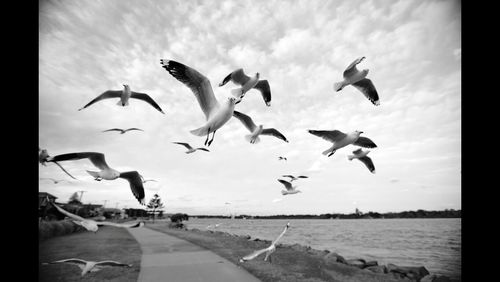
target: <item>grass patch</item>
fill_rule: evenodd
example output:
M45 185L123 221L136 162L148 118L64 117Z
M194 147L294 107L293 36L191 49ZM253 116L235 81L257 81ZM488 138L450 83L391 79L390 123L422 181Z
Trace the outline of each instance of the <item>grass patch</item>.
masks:
M86 229L68 220L60 220L58 221L45 221L39 222L39 241L43 241L50 238L58 236L67 235L73 233L81 232L86 231Z
M147 227L152 229L190 242L214 252L246 270L250 273L264 282L279 281L285 282L303 281L307 282L328 281L359 282L383 282L402 281L389 275L376 273L324 259L328 251L320 251L297 245L291 245L277 244L276 250L271 256L271 262L263 261L264 254L250 261L240 263L240 258L256 250L268 247L272 241L265 240L253 241L253 237L249 240L244 237L217 231L186 230L170 229L164 222L155 224L148 224Z
M101 226L96 234L89 231L51 238L39 243L39 277L38 281L42 282L73 281L83 282L88 281L97 281L136 282L138 278L142 253L139 245L126 229L107 226ZM129 264L133 264L131 268L116 267L110 268L105 268L97 272L90 272L81 278L81 270L77 266L66 264L61 264L41 265L41 263L64 259L69 258L77 258L94 261L111 260L118 261Z

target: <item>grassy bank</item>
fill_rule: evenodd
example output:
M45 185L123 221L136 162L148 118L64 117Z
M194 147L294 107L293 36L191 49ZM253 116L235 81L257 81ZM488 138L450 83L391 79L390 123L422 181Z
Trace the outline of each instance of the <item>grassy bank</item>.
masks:
M39 242L39 277L38 281L54 282L59 281L100 281L133 282L137 281L140 269L141 253L140 247L136 240L131 236L127 230L120 228L102 226L97 233L87 232L74 233L69 235L51 238ZM64 259L69 258L79 258L85 260L99 261L104 260L114 260L129 264L133 264L131 268L105 268L97 272L93 272L87 273L82 279L81 270L77 266L66 264L61 264L41 265L41 263Z
M373 282L410 281L401 279L389 274L377 273L336 262L333 256L327 251L319 251L298 245L288 245L278 244L276 250L271 256L271 263L263 261L264 255L243 263L239 262L240 258L256 250L268 247L271 242L266 240L253 241L241 236L236 236L226 233L195 230L183 230L169 229L165 223L148 223L147 227L188 241L212 251L241 267L263 281L281 281L285 282L302 281L312 282L320 281Z

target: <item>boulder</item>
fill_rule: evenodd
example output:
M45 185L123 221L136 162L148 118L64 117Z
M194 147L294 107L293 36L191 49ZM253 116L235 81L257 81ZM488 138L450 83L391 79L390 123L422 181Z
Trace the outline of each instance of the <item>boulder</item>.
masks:
M363 259L349 259L351 260L346 260L346 264L348 265L357 267L362 269L363 267L364 269L366 261Z
M346 264L346 260L340 255L334 252L330 253L327 253L324 257L323 255L323 259L326 263L331 262L337 262L341 263Z
M368 267L374 266L378 266L378 262L376 261L369 261L365 263L365 268Z
M419 267L403 266L399 266L392 264L388 264L387 267L388 271L394 273L398 273L403 275L402 277L406 276L407 277L411 279L419 281L424 277L430 274L428 270L424 267L423 266Z
M384 265L377 265L373 266L369 266L364 269L368 270L372 272L379 273L388 273L387 267Z

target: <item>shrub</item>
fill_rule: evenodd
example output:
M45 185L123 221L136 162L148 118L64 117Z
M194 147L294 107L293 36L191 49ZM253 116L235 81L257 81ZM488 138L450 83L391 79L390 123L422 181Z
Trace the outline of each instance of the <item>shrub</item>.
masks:
M53 237L71 234L72 233L86 231L86 229L70 221L64 220L58 221L41 221L39 224L39 240L45 240Z

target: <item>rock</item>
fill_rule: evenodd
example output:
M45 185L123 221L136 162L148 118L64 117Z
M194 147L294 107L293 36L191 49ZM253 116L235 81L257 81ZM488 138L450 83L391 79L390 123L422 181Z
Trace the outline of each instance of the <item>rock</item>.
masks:
M369 261L365 263L365 268L368 267L374 266L378 266L378 262L376 261Z
M384 265L378 265L374 266L369 266L364 269L368 270L372 272L379 273L388 273L387 267Z
M437 277L433 280L431 281L434 282L451 282L451 279L450 278L446 276L441 276L441 275L439 276L435 276Z
M366 261L363 259L349 259L351 260L346 260L346 264L348 265L357 267L362 269L363 268L364 268Z
M251 238L251 236L249 235L246 235L242 236L242 237L248 240L252 239Z
M329 262L333 262L337 263L337 262L341 263L346 264L346 260L340 255L334 252L330 253L327 253L324 257L323 255L323 260L328 264Z
M424 267L423 266L419 267L403 266L399 266L392 264L388 264L387 267L388 271L394 273L398 273L411 279L417 280L418 281L422 278L428 275L429 275L429 271Z
M436 275L427 275L421 279L420 282L433 282L433 281L436 277Z

